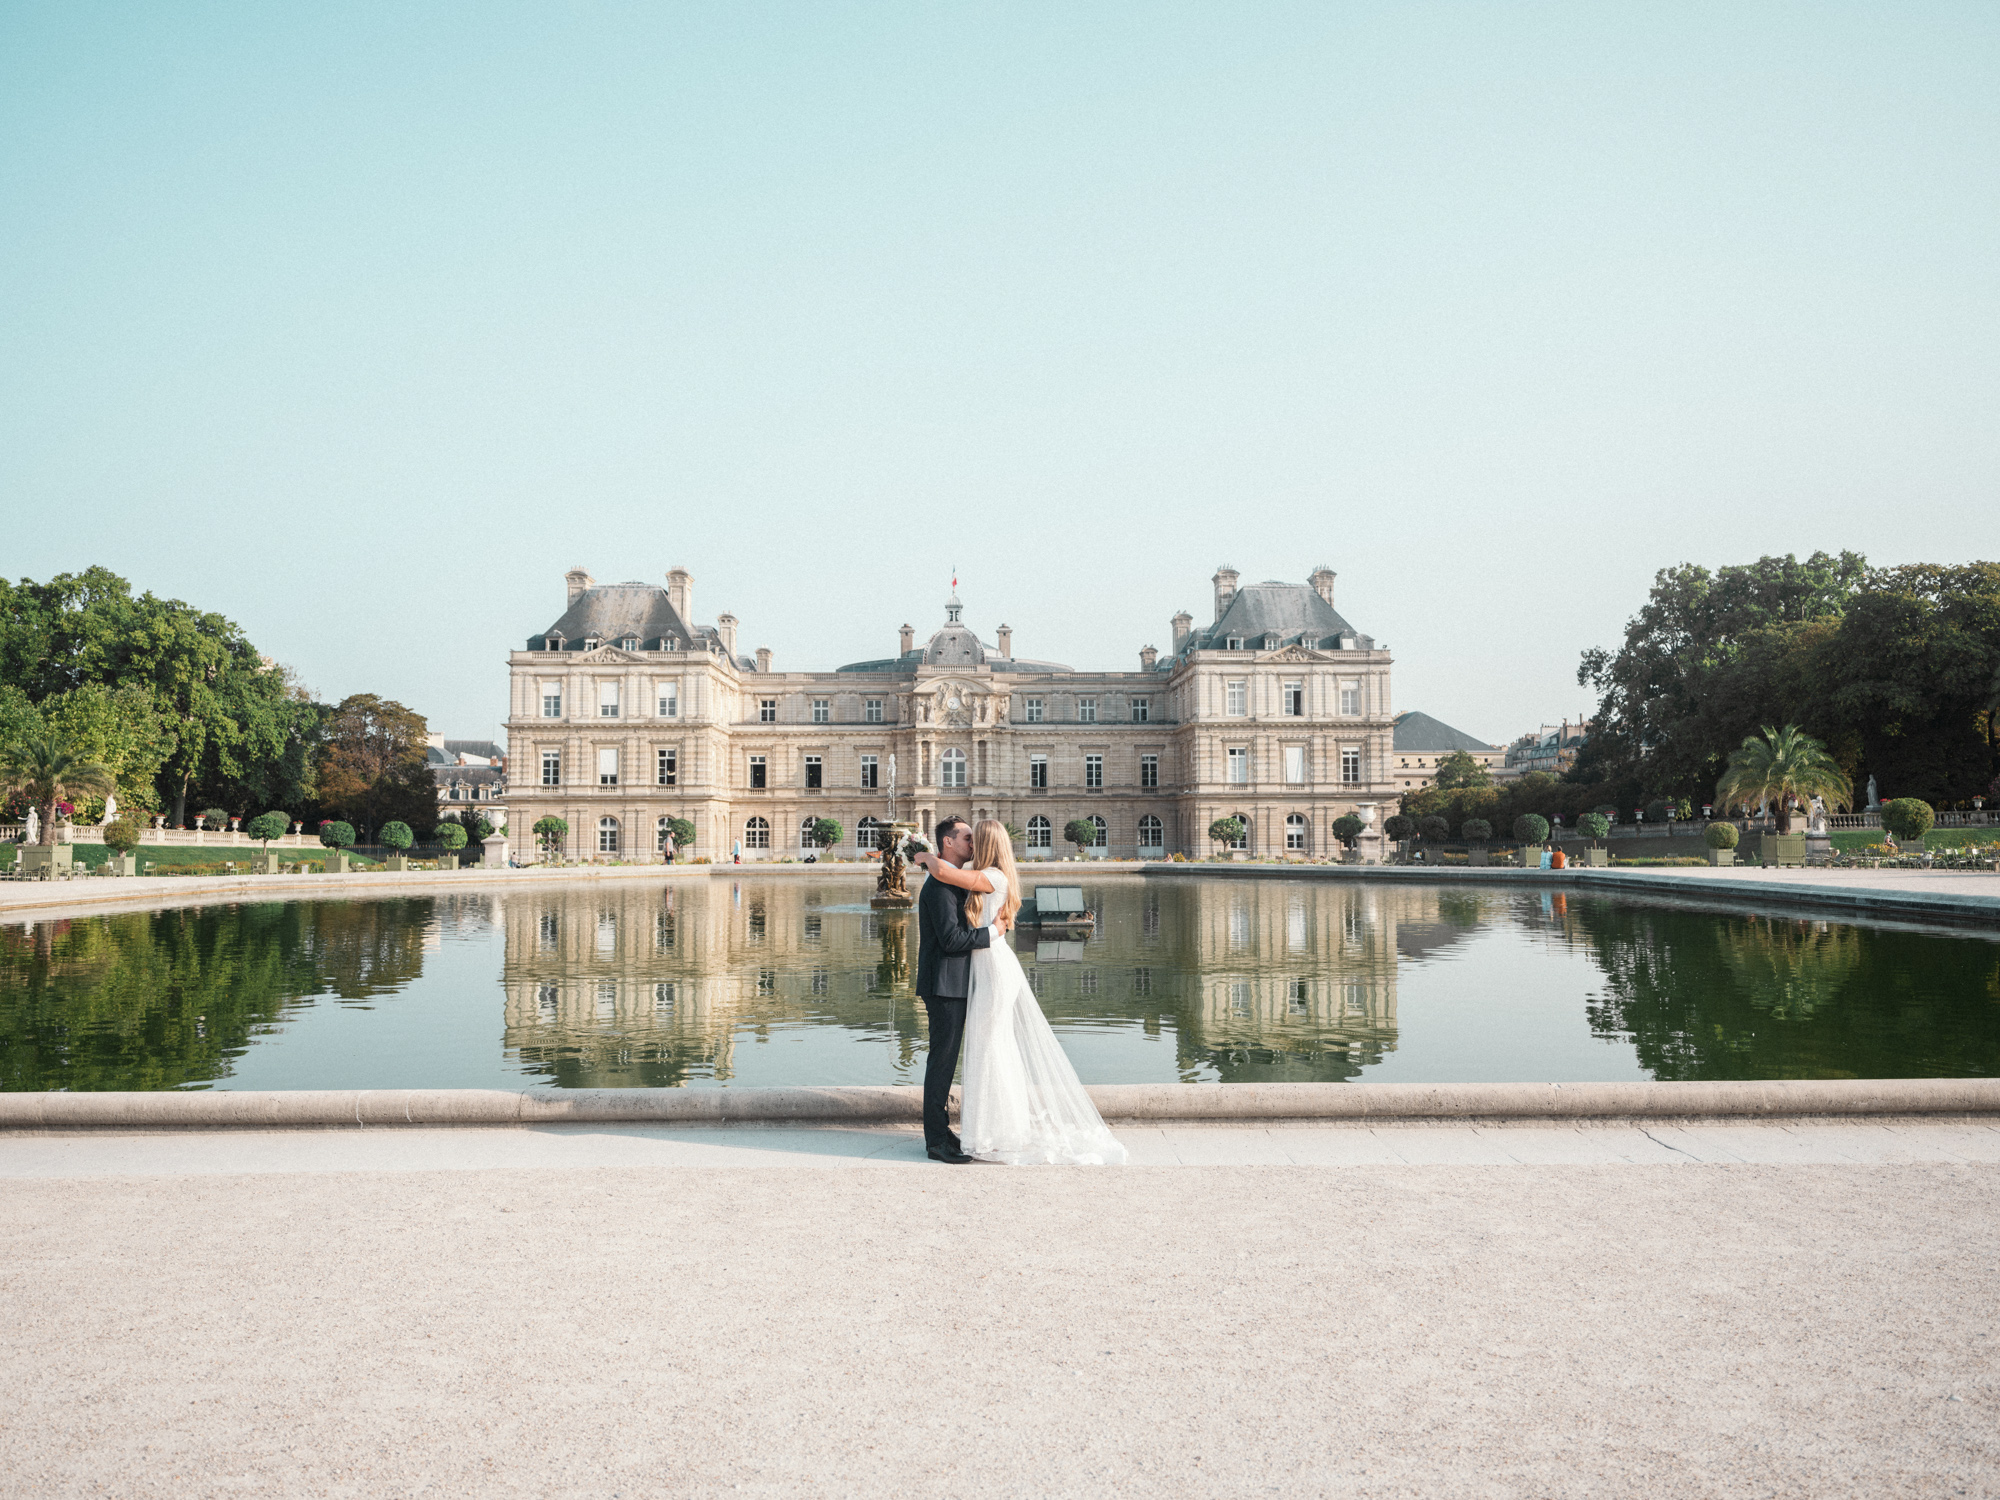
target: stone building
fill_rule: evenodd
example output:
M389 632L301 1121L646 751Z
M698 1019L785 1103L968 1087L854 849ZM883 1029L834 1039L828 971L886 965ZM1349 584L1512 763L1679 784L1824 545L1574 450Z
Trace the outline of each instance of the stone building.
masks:
M1023 830L1017 853L1030 860L1070 853L1063 829L1079 817L1096 826L1095 854L1127 858L1210 852L1206 829L1224 815L1242 818L1250 853L1322 856L1334 849L1333 820L1396 796L1389 653L1334 609L1334 572L1318 568L1306 583L1240 584L1231 568L1215 573L1213 620L1199 628L1185 611L1172 617L1169 649L1141 648L1136 671L1090 672L1015 654L1011 627L999 625L988 643L964 622L958 597L946 601L944 622L920 645L912 625L901 626L895 654L827 670L779 671L769 650L739 651L734 615L696 625L690 573L676 567L663 587L642 583L599 585L581 568L567 574L567 606L555 623L510 655L507 798L515 849L528 854L534 823L550 814L567 822L566 859L658 859L668 819L685 819L697 832L691 855L764 861L809 853L812 824L829 817L844 827L836 858L873 848L877 827L898 816L927 825L946 811L1002 818Z
M1498 775L1506 754L1504 747L1488 744L1427 714L1409 710L1396 716L1393 734L1394 776L1399 793L1416 790L1432 784L1440 761L1457 752L1465 752L1491 773Z

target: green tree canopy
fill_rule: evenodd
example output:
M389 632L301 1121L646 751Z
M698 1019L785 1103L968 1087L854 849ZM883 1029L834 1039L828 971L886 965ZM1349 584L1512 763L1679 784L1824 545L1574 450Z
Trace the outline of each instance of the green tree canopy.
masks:
M334 820L321 822L318 829L318 836L322 845L330 849L346 849L354 844L356 836L354 827L349 822Z
M465 847L468 841L467 830L455 820L446 819L440 822L434 832L435 841L446 851L455 852Z
M1935 824L1935 811L1929 804L1915 798L1898 798L1885 803L1881 810L1882 825L1899 842L1922 842L1925 836Z
M1461 837L1472 843L1484 843L1491 837L1493 830L1491 823L1482 818L1467 818L1461 826Z
M1818 741L1803 733L1796 724L1781 730L1766 726L1761 736L1749 736L1731 757L1716 787L1716 803L1725 809L1741 807L1753 811L1769 802L1775 809L1780 833L1790 832L1793 800L1804 802L1817 795L1843 808L1852 802L1852 788L1846 775Z
M1450 790L1488 786L1493 783L1489 768L1467 751L1457 749L1439 760L1432 783L1441 789Z
M0 748L0 783L8 796L22 795L40 811L39 843L53 846L57 841L58 804L66 800L74 804L88 797L102 797L116 785L112 771L101 763L85 759L69 737L56 730L28 734Z
M399 703L370 694L355 694L342 701L328 718L317 770L321 803L345 818L375 826L390 820L427 826L436 820L436 784L426 759L428 727L423 717Z
M285 812L272 810L261 814L250 820L245 830L250 837L262 841L267 850L270 840L283 836L291 820Z
M1335 837L1344 845L1351 847L1367 826L1359 816L1349 812L1334 820L1330 827Z
M134 820L121 816L103 826L101 836L106 847L115 854L124 855L140 844L142 835L140 825Z
M1524 813L1513 819L1512 830L1515 839L1527 844L1539 844L1547 841L1550 833L1550 824L1547 818L1535 813Z
M1416 820L1401 812L1389 816L1384 822L1383 830L1386 837L1399 843L1414 836L1416 832Z
M1064 833L1065 839L1075 845L1081 853L1096 843L1097 834L1096 825L1087 817L1081 817L1070 820L1065 826Z
M1209 838L1216 843L1225 847L1233 847L1244 839L1246 831L1243 822L1234 816L1229 816L1216 819L1210 825L1207 831Z
M811 830L811 841L822 851L828 850L840 843L844 837L845 831L842 825L835 819L824 817L815 820Z
M697 835L696 826L691 820L679 817L670 817L667 825L677 849L691 847L695 844Z
M391 820L383 825L379 831L379 839L385 845L400 852L409 849L415 841L412 829L406 824L398 820Z
M569 831L566 819L553 815L544 815L533 824L531 831L543 853L548 855L560 852Z

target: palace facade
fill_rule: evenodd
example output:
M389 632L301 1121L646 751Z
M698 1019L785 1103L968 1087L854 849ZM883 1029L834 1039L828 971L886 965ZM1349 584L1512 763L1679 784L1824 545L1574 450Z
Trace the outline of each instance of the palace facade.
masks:
M567 605L555 623L510 655L507 804L515 849L529 858L534 823L551 814L567 823L566 859L659 859L669 818L693 824L696 840L678 856L762 860L803 856L817 820L838 820L845 834L830 855L849 858L874 847L878 828L899 817L927 826L947 812L1004 819L1022 830L1016 853L1027 860L1072 853L1063 830L1077 818L1095 826L1093 854L1125 858L1213 852L1206 830L1218 817L1239 817L1250 853L1322 857L1336 848L1335 819L1395 799L1390 653L1334 609L1335 573L1320 567L1303 583L1240 583L1226 566L1213 575L1213 621L1199 628L1185 611L1172 617L1169 652L1141 648L1136 672L1090 672L1014 654L1011 627L999 625L990 644L965 623L956 594L945 603L946 620L920 645L906 623L894 655L822 671L780 672L767 649L739 652L734 615L696 625L688 570L673 568L664 587L643 583L598 584L580 568L566 574Z

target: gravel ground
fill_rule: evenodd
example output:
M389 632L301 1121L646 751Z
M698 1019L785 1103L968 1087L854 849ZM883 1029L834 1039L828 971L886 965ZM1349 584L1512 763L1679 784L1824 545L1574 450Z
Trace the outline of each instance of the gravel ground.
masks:
M1168 1167L1109 1170L606 1168L13 1179L1 1183L0 1469L8 1495L912 1494L939 1495L1988 1495L2000 1493L2000 1406L1993 1349L2000 1298L2000 1166L1945 1165Z

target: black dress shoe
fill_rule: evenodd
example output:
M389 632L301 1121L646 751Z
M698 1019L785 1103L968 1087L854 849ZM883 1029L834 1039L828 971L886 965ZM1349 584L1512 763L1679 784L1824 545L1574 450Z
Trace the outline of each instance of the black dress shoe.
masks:
M952 1164L967 1164L973 1161L971 1157L952 1147L936 1146L927 1148L927 1154L931 1160Z

